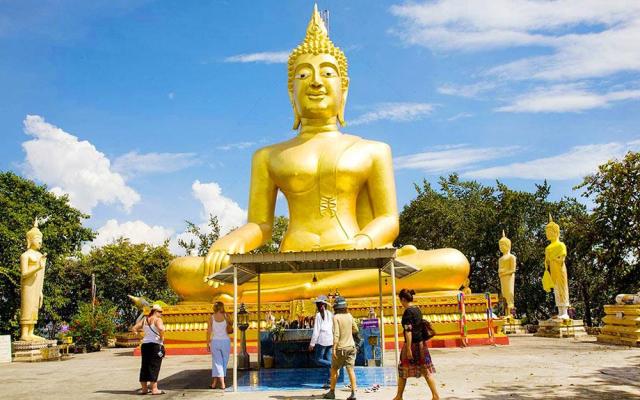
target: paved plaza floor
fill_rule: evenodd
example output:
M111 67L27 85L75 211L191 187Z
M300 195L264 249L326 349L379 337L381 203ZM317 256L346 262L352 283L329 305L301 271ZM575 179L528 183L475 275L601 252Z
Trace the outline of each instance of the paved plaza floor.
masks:
M636 349L596 344L593 338L582 340L526 337L511 337L511 346L491 346L460 349L433 349L432 355L437 371L437 378L442 399L640 399L640 349ZM57 362L0 364L0 399L101 399L134 398L140 359L131 355L131 350L113 349L91 354L78 355L69 360ZM230 399L254 400L319 399L324 391L308 387L300 391L278 390L262 392L224 393L207 389L210 373L210 360L208 356L169 356L163 363L160 378L160 387L166 391L165 399L207 399L224 397ZM413 379L408 384L404 399L430 399L425 382ZM395 387L387 387L376 393L364 393L364 387L358 392L358 399L392 399L395 393ZM345 390L337 390L337 398L344 399L350 394ZM387 356L391 363L393 353L388 351Z

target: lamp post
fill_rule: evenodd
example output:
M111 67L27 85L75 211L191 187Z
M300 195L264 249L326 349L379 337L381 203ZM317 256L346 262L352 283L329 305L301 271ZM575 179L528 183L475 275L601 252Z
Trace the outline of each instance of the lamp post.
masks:
M250 369L250 358L247 352L246 347L246 331L249 326L249 314L246 309L244 303L241 303L240 307L237 314L238 320L238 327L242 333L241 342L241 350L238 356L238 370L246 370Z

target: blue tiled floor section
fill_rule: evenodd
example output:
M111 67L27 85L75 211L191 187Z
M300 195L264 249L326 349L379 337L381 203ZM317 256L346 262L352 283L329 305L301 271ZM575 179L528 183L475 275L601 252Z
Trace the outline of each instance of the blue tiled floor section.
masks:
M238 371L238 390L246 392L279 390L284 391L306 389L321 389L323 384L327 381L327 371L323 369L263 369L259 371ZM376 384L383 386L397 386L395 367L355 367L357 383L360 389L364 389L372 386ZM340 372L338 383L339 388L350 381L346 375L346 370Z

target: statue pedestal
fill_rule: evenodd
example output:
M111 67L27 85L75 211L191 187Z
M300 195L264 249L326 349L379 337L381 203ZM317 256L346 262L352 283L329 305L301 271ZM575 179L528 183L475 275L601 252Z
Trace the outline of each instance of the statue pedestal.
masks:
M597 338L598 342L612 344L640 347L640 304L622 305L605 305L604 310L606 315L602 319L605 324Z
M54 360L60 360L60 351L56 340L46 340L42 341L13 341L13 362L32 362Z
M520 319L503 317L504 322L502 326L504 333L508 335L524 335L528 333L522 324Z
M577 320L552 318L548 320L539 322L539 328L537 332L534 336L540 337L561 338L575 338L588 335L587 334L584 328L584 324L582 320Z

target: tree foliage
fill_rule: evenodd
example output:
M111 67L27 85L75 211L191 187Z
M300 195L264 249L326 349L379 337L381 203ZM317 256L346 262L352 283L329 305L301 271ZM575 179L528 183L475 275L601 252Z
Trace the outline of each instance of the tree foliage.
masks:
M279 249L287 229L289 221L287 217L283 216L277 216L274 221L274 224L272 232L272 238L266 243L262 246L258 248L253 251L255 253L277 253Z
M11 172L0 172L0 332L16 334L19 323L20 291L20 274L19 257L26 249L26 233L33 225L35 217L48 217L47 222L40 226L43 236L42 252L47 254L47 266L45 271L44 300L43 310L40 311L39 328L50 322L61 320L60 310L70 307L77 300L64 294L66 286L70 284L65 278L63 273L68 257L78 253L83 241L93 240L94 235L91 230L82 226L82 221L89 217L70 205L67 196L58 197L48 191L46 186L40 186Z
M220 236L220 228L217 216L210 214L208 224L209 232L204 231L197 225L190 221L184 221L187 225L186 232L192 236L188 241L184 239L178 239L178 245L184 249L187 255L193 255L193 251L197 249L197 255L203 257L207 255L208 251L213 244Z
M132 244L129 240L121 238L110 244L97 248L93 248L90 253L81 257L77 261L68 263L66 272L71 279L75 279L78 284L73 295L79 300L86 301L91 301L91 275L95 274L96 290L96 295L99 300L114 304L118 308L119 316L116 322L120 329L125 329L135 321L138 312L127 295L141 296L171 304L177 303L177 295L169 288L166 278L166 273L169 263L175 257L168 251L168 244L157 246L146 244Z
M569 220L587 218L585 207L573 199L564 199L556 202L548 200L550 188L546 182L537 186L534 193L512 190L499 181L495 187L482 185L474 181L462 181L455 173L439 180L438 191L425 180L422 187L416 186L418 196L403 208L400 218L400 234L396 242L397 246L411 244L423 249L450 247L456 248L465 254L471 263L470 285L474 292L500 292L500 286L497 268L499 256L498 242L503 229L512 242L512 251L518 259L516 278L515 303L517 311L531 320L550 317L554 309L553 297L542 290L541 280L543 272L544 249L547 244L544 231L550 213L556 217L562 227L567 227ZM584 258L576 256L576 248L571 241L564 239L572 252L566 260L570 278L574 277L576 261ZM570 290L574 303L583 301L576 290ZM577 279L569 280L574 284Z

